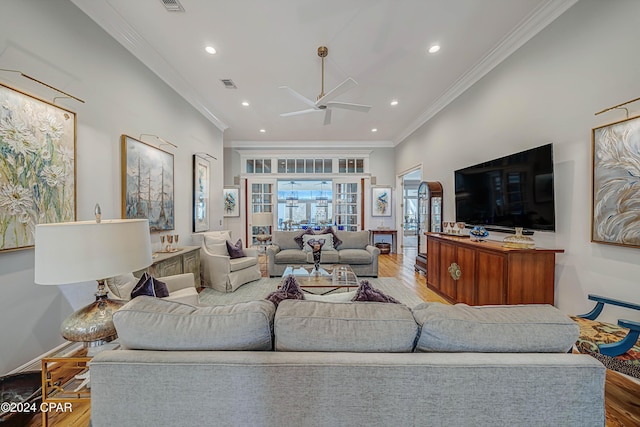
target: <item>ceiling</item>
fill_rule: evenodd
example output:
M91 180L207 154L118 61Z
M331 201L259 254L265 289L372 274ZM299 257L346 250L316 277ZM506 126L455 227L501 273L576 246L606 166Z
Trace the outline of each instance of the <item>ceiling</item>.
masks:
M267 146L392 146L400 142L571 6L578 0L241 0L232 1L178 0L185 12L168 12L163 4L174 0L70 0L224 132L225 146ZM321 60L317 53L318 46L327 46L329 51L325 64L325 93L351 76L359 85L339 96L335 101L372 105L368 113L334 109L331 125L323 125L324 115L315 113L288 117L279 114L309 108L279 87L285 85L314 101L321 91ZM220 79L232 79L238 89L226 89ZM426 52L435 43L442 47L435 55ZM204 51L205 46L213 46L218 52L213 56ZM391 100L397 100L399 105L391 106Z

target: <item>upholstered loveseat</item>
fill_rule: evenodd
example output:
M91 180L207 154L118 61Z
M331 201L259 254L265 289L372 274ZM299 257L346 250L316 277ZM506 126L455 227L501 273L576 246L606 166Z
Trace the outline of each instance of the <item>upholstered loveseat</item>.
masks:
M189 425L244 426L427 426L604 426L604 366L590 356L567 353L578 336L577 325L552 306L472 307L426 303L410 309L404 305L372 302L356 303L286 300L277 305L265 300L214 307L197 307L139 296L113 315L123 349L104 351L95 356L91 364L93 427L120 425L185 426Z
M272 236L271 245L267 247L268 269L270 277L281 276L288 265L313 264L313 254L306 242L310 238L325 238L328 242L322 247L320 264L349 264L357 277L378 277L378 258L380 251L377 247L370 245L369 231L335 231L336 240L329 233L317 234L313 235L313 231L309 230L307 236L298 231L275 231Z

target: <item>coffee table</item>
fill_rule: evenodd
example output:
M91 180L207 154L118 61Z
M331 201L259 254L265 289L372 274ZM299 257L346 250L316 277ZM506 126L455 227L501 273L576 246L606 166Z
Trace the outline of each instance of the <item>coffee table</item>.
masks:
M296 278L301 289L306 292L319 295L324 295L336 292L345 292L353 288L357 288L359 285L357 277L349 265L321 265L317 273L314 269L313 265L288 265L285 270L282 277L283 279L291 275Z

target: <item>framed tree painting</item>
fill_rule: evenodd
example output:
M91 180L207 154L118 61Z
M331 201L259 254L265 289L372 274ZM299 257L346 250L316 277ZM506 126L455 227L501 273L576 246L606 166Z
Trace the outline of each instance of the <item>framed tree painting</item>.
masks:
M76 114L68 110L4 85L0 84L0 252L28 248L34 245L35 224L76 221L76 169L75 160L76 138Z
M372 216L383 217L387 217L391 216L391 187L372 187Z
M226 188L223 190L224 212L224 217L237 217L240 215L239 192L239 188Z
M631 118L593 129L592 136L592 157L593 161L592 192L592 229L591 242L602 243L640 248L640 186L637 181L640 176L640 116Z
M150 231L160 231L171 230L175 229L174 206L174 155L126 135L122 135L122 217L127 219L138 218L149 219Z
M197 155L193 155L193 232L203 232L209 230L209 182L210 176L209 161Z

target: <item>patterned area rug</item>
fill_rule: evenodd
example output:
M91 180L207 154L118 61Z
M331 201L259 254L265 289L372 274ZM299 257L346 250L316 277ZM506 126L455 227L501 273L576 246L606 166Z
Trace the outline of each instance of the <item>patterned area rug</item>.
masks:
M223 293L210 288L205 288L199 295L199 300L201 304L210 306L215 305L224 305L242 302L252 301L266 298L268 294L276 290L281 281L281 278L261 278L261 279L244 285L232 293ZM410 289L403 285L395 278L387 277L389 278L366 278L374 287L395 298L409 307L413 307L423 302L421 298Z
M640 341L627 352L619 356L613 357L604 355L599 352L598 345L613 343L622 340L629 330L613 324L608 324L577 317L571 317L580 325L580 337L576 343L576 347L579 352L590 355L602 362L607 368L640 379Z

